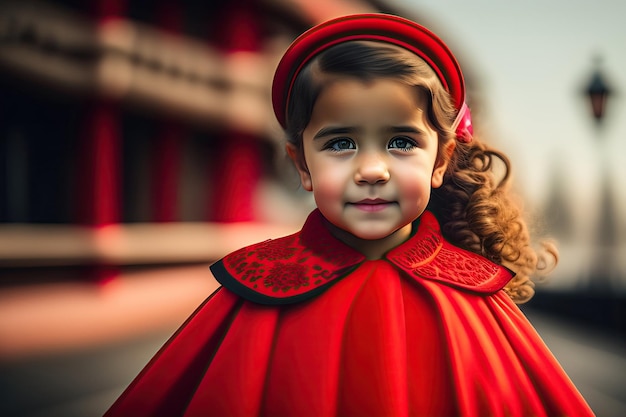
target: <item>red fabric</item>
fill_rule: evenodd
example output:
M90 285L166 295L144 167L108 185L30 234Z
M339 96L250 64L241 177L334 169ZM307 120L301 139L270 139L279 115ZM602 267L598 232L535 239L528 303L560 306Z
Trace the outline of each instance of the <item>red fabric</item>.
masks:
M592 412L524 316L503 291L488 294L439 280L423 278L406 272L387 259L363 261L349 274L306 301L280 305L262 305L246 299L223 287L210 297L167 343L111 408L105 416L273 416L508 416L591 416ZM325 251L342 250L342 243L336 241ZM328 237L328 230L317 229L317 236ZM309 233L311 222L306 222L303 234Z

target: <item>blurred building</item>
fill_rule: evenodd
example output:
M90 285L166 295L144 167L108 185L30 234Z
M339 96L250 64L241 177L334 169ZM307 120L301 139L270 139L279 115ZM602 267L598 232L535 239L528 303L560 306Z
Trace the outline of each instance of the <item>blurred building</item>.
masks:
M113 278L119 265L210 261L245 243L281 234L300 224L300 219L308 212L307 199L297 193L297 183L283 181L282 133L272 113L270 101L271 78L279 57L293 38L316 23L341 14L380 11L399 14L403 13L379 0L322 1L286 0L185 1L99 0L88 3L74 0L15 1L0 3L0 272L15 274L34 266L89 266L87 276L98 281ZM245 231L235 227L243 221L249 226Z

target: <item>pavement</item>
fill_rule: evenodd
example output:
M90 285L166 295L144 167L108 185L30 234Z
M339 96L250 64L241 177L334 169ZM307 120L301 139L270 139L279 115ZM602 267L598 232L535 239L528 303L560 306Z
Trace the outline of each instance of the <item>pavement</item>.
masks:
M584 326L524 307L524 312L530 320L559 362L598 417L626 417L626 342L621 334L609 333L607 330Z

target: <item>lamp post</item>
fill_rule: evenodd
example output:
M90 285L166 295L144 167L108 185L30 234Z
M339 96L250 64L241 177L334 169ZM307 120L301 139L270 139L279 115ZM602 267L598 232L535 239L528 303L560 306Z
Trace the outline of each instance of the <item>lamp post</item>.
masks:
M595 242L595 256L590 283L590 290L601 293L611 292L612 280L616 264L613 255L614 248L617 243L617 236L616 229L617 221L609 171L609 164L605 161L601 161L601 184L600 207ZM602 128L611 91L599 67L601 60L596 57L594 69L587 86L586 93L596 128L597 136L600 137L600 128ZM602 160L606 157L605 152L600 149Z

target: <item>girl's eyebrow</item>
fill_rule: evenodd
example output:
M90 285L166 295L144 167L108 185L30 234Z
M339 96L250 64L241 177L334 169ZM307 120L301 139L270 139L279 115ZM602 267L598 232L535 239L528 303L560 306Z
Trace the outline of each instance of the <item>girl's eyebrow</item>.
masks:
M356 128L350 127L327 127L320 129L315 135L313 139L316 139L324 137L333 135L342 134L352 133L356 131Z
M319 130L315 135L313 139L316 139L328 136L353 133L357 131L357 128L348 126L346 127L326 127ZM399 126L391 126L385 130L391 133L407 133L420 134L423 132L421 130L415 127L407 125L403 125Z
M422 132L421 130L415 127L411 126L393 126L389 128L389 132L392 133L408 133L421 134Z

